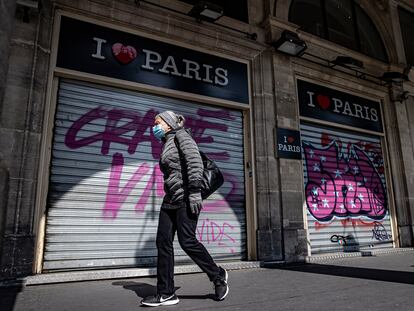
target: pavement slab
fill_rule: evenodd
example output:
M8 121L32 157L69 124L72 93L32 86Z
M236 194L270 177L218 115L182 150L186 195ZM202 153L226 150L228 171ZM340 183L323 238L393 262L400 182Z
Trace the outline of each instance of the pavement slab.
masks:
M290 310L320 311L325 310L362 310L366 311L382 310L414 311L414 251L366 257L343 258L303 264L275 265L269 268L260 268L229 271L229 281L230 291L227 298L220 302L214 301L214 290L206 275L199 273L175 275L176 293L180 300L179 305L154 308L158 310L255 310L261 311ZM142 310L140 303L142 298L155 293L156 277L143 277L137 278L64 283L17 287L0 287L0 311L56 310L63 311L105 311Z

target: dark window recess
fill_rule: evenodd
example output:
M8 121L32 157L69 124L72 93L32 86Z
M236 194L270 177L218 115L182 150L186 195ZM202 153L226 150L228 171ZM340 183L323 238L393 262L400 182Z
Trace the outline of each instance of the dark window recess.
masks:
M355 50L357 50L358 46L357 41L355 37L355 33L354 16L351 1L347 0L325 0L326 19L328 32L328 38L332 41Z
M413 38L414 30L414 14L406 10L399 7L399 17L402 35L407 63L413 65L414 65L414 42Z
M297 1L293 1L291 5L290 10L289 21L290 21L296 24L301 25L301 29L305 31L316 35L325 38L326 36L324 25L322 12L321 5L320 1L306 0L301 0ZM297 14L301 12L304 14Z
M356 18L359 31L360 47L362 53L372 56L385 62L389 61L388 60L387 54L381 38L373 23L366 13L362 10L359 6L355 5Z
M248 13L247 0L238 0L237 3L233 0L208 0L208 2L218 5L222 7L224 11L224 15L228 17L248 23ZM199 1L193 0L180 0L183 2L193 5Z
M289 12L289 21L299 25L302 30L313 34L333 42L360 52L385 62L389 61L381 38L376 28L371 20L367 15L354 0L293 0Z

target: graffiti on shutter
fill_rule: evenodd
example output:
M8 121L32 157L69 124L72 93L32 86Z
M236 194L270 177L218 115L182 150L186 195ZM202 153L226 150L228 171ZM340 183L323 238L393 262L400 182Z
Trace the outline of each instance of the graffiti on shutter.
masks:
M155 116L165 110L173 110L184 115L187 127L192 129L194 138L204 152L220 166L225 178L225 184L204 203L196 232L199 240L204 243L215 259L244 259L246 247L243 154L243 129L241 112L233 110L207 106L139 93L72 81L63 80L60 85L52 158L52 164L44 268L48 270L111 266L141 266L154 265L156 261L155 239L158 220L158 212L164 195L162 174L158 163L162 145L153 135L151 130ZM176 262L185 262L189 260L175 241Z
M365 247L391 247L392 241L389 210L384 171L384 163L380 141L377 137L313 126L302 124L301 128L305 183L305 205L308 215L308 222L311 244L311 248L313 252L338 250L353 251L359 250Z

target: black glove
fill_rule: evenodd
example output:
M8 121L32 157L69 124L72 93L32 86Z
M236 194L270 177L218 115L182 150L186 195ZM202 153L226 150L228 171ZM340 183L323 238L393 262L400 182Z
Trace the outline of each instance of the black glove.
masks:
M194 193L190 193L189 196L189 204L192 215L193 214L198 216L202 208L202 201L201 192L196 192Z

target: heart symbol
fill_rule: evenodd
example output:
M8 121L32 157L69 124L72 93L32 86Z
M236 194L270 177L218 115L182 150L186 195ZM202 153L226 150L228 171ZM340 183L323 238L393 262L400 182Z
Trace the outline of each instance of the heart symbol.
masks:
M318 105L324 110L328 109L331 103L329 97L325 95L318 95L317 98Z
M137 56L137 52L135 48L131 46L124 46L124 45L120 43L116 43L112 46L112 50L113 54L118 61L123 64L127 64L134 60Z
M289 135L287 139L290 144L291 144L295 141L294 137L290 136Z

